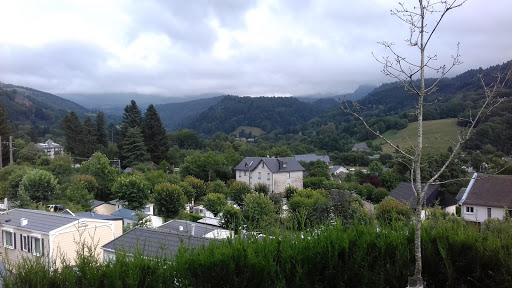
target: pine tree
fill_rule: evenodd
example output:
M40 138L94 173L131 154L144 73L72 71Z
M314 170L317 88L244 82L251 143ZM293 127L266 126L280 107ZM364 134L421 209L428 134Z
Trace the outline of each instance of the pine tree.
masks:
M2 142L8 141L9 137L10 136L11 136L12 131L12 127L10 122L8 119L7 114L4 110L2 106L0 106L0 135L2 138ZM4 165L9 162L8 161L9 157L9 152L6 146L3 146L2 153L0 156L3 160ZM1 142L0 145L4 145Z
M107 138L108 138L106 130L106 124L105 117L104 113L101 111L97 113L96 120L96 129L97 143L104 146L105 148L108 146L108 142Z
M66 140L64 146L65 151L75 156L81 155L81 149L83 145L81 142L82 138L82 125L77 115L73 110L69 114L64 117L61 123L61 127L64 132Z
M143 125L144 141L148 152L151 156L151 160L155 163L159 163L164 160L168 151L170 147L169 142L167 138L166 131L162 123L159 114L155 108L151 103L144 114Z
M123 119L122 124L122 136L123 138L127 135L128 128L142 128L142 124L143 120L141 111L134 100L131 100L131 104L126 106L124 109Z
M128 128L125 136L122 142L121 155L123 160L121 164L125 167L132 167L138 164L150 161L150 156L147 152L145 147L144 142L143 136L139 128L135 127L136 128Z
M90 157L95 152L97 144L96 124L95 126L95 124L88 116L83 123L82 132L81 142L82 142L81 156L84 157Z

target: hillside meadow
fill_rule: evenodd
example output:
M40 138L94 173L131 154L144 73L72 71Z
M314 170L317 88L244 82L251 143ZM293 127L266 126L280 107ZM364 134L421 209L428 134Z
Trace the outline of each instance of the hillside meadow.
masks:
M446 152L449 146L454 146L451 141L457 141L457 134L462 128L457 125L457 119L453 118L446 119L427 121L423 121L424 129L424 151L429 152ZM402 148L411 147L416 146L417 138L417 121L409 124L407 128L400 130L391 130L387 131L382 135ZM382 147L384 153L391 153L395 151L390 145L385 143L382 139L376 139L373 144L383 144Z

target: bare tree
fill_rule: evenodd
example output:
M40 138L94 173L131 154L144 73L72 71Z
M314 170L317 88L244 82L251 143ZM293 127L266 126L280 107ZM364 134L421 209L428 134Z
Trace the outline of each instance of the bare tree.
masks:
M428 55L427 50L434 34L448 12L463 5L468 0L417 0L419 5L412 7L407 7L403 3L399 3L399 7L391 11L391 14L397 17L409 26L409 34L406 41L409 46L417 49L420 55L420 61L417 63L399 54L391 42L379 42L389 52L389 56L379 58L374 56L377 61L383 65L382 73L401 83L412 95L417 97L418 101L415 108L418 122L416 145L410 150L405 150L398 146L370 127L360 111L362 107L355 103L351 105L347 102L342 105L342 109L359 119L372 133L381 138L395 149L407 160L410 171L410 180L412 188L416 194L415 229L415 271L413 277L409 278L409 287L423 287L422 271L421 236L421 212L425 199L425 195L429 185L439 183L438 178L457 154L460 146L473 135L476 127L485 115L489 113L504 100L498 97L498 93L512 74L510 70L504 74L495 75L495 82L488 86L480 75L485 98L481 107L474 114L470 113L469 119L465 119L468 124L458 135L458 141L451 142L455 147L444 165L429 179L421 179L423 143L423 109L426 104L424 100L427 95L434 93L440 80L454 67L461 64L458 44L456 54L452 56L452 62L448 65L442 65L436 66L437 55ZM428 88L425 83L425 72L436 72L439 76Z

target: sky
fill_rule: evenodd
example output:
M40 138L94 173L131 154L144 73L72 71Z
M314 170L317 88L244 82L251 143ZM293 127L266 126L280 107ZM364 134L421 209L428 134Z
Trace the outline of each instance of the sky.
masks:
M408 26L389 12L397 6L397 1L387 0L199 0L189 1L167 0L26 0L22 1L0 0L0 82L26 86L56 94L69 93L114 93L129 92L170 96L180 96L214 93L257 96L327 94L340 94L352 92L361 84L377 84L393 81L380 73L382 66L374 59L390 54L377 42L384 41L393 42L398 52L414 62L419 59L417 48L407 46L405 40L409 34ZM460 53L463 64L455 68L450 77L470 69L500 64L512 59L512 40L510 36L512 0L470 0L461 7L448 12L428 46L428 55L438 55L438 65L450 62L460 42ZM412 5L418 2L404 0Z

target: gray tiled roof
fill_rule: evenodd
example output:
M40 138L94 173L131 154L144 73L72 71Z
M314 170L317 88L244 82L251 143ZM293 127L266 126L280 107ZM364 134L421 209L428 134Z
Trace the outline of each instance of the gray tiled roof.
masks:
M83 212L79 213L75 213L75 216L79 218L95 219L100 220L105 220L109 221L114 220L121 220L124 218L108 215L100 214L92 212Z
M367 144L363 142L361 143L357 143L353 145L352 150L359 151L368 151L372 150L367 146Z
M81 219L70 215L56 213L37 210L19 209L14 209L0 214L0 223L5 226L8 226L36 231L44 233L48 233L56 229ZM21 226L20 218L24 218L28 220L26 225Z
M509 208L512 207L512 175L481 175L479 174L474 183L469 189L467 196L463 204L466 205L474 205L494 207L498 207L502 208L505 207Z
M194 230L194 236L198 237L202 237L207 234L213 231L218 230L224 230L224 229L214 226L206 224L199 223L182 220L172 220L158 227L159 230L163 230L172 231L183 234L192 235L192 230ZM180 231L180 225L184 229ZM226 231L226 232L229 230L225 230Z
M166 230L154 229L137 227L115 239L101 247L103 249L119 252L125 252L128 254L132 254L139 253L145 256L154 257L170 257L175 254L180 246L191 247L189 248L198 247L208 244L211 240L204 238L195 237Z
M397 187L390 192L389 196L409 206L413 209L417 207L416 200L416 195L412 187L410 182L401 182ZM429 185L428 189L426 193L426 200L424 206L431 206L438 198L439 189L440 189L439 185Z
M328 155L323 155L307 154L304 154L300 155L295 155L294 158L298 161L310 162L318 160L322 160L323 162L328 163L330 162L330 159Z
M34 145L38 148L43 149L54 148L59 149L57 148L62 148L62 146L60 144L56 143L51 140L47 140L46 142L42 143L37 143Z
M295 158L291 157L280 158L258 157L247 157L235 167L235 170L250 171L256 168L260 162L264 161L265 165L274 173L283 172L303 171L305 170Z
M111 216L124 218L127 219L134 221L138 221L139 219L136 214L139 213L146 217L146 216L150 216L149 215L145 213L139 212L132 210L123 208L121 209L114 211L116 212L111 213Z
M93 208L93 209L99 206L100 206L106 202L95 200L91 200L91 208Z

